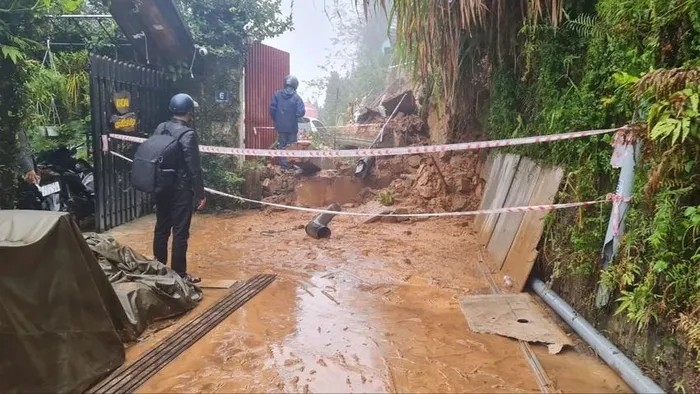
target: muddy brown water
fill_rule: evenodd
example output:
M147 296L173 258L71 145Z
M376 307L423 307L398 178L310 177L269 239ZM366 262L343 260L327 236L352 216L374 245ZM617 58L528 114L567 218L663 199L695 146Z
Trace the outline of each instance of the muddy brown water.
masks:
M207 279L245 279L259 273L277 273L277 280L139 388L141 392L539 392L535 377L515 340L470 332L457 301L464 295L490 292L479 265L479 248L464 219L435 219L410 223L361 225L352 218L338 216L331 224L333 235L329 240L314 240L305 235L303 228L310 216L295 212L251 212L221 215L197 215L193 221L189 258L190 271ZM533 345L541 364L559 392L631 392L615 373L593 356L571 348L558 355L549 355L544 346ZM170 326L151 333L127 349L127 362L133 362L138 356L218 300L227 290L206 290L203 304ZM150 256L153 217L146 217L111 231L118 240Z

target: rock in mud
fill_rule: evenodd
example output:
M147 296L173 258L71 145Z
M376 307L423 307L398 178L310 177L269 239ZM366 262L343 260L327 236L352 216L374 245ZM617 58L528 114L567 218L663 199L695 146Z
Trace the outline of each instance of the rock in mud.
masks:
M469 201L467 197L463 195L459 194L457 194L452 196L451 210L454 211L459 211L464 210L467 205Z
M410 219L409 217L397 216L385 216L380 219L384 223L397 223L409 221ZM395 215L404 215L409 213L408 209L404 208L397 208L390 212L390 214Z
M377 216L364 217L362 223L367 224L374 223L382 220L382 215L388 214L392 212L392 210L388 208L383 206L375 201L371 201L362 207L361 211L364 212L373 214Z
M407 163L410 167L414 168L418 168L421 165L422 161L422 157L419 155L412 155L407 157Z
M457 181L458 186L457 190L458 192L463 194L467 194L471 193L474 189L474 183L472 179L468 178L465 176L460 176Z
M425 199L430 199L436 196L437 192L435 188L430 185L422 185L424 186L419 186L417 189L418 194Z

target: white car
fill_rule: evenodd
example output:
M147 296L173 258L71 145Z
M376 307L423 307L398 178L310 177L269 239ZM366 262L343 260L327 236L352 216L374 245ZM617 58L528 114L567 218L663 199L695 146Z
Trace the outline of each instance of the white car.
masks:
M374 139L357 136L354 132L342 131L345 130L353 130L353 127L346 128L337 126L327 127L319 119L308 117L304 117L298 123L299 127L298 142L306 144L310 144L314 143L318 144L317 148L324 146L331 149L351 149L368 148Z
M299 127L298 142L305 143L311 143L315 134L321 136L327 132L327 127L319 120L315 118L304 117L299 120L298 125Z

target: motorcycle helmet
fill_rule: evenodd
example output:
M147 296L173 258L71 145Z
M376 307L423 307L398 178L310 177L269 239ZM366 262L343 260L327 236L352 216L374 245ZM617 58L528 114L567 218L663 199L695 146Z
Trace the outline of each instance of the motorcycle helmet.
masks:
M299 83L298 78L293 75L289 75L284 78L284 87L290 87L295 90L297 90Z
M198 108L198 104L189 94L180 93L173 96L170 101L169 108L170 112L175 115L185 115L194 111L195 108Z

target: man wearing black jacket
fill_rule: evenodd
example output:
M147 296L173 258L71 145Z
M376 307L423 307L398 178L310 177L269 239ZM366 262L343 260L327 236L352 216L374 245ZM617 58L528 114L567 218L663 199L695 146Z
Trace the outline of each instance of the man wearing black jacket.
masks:
M200 282L200 278L189 274L187 270L186 256L188 247L189 232L194 208L196 201L198 210L204 209L206 202L199 151L198 136L192 125L194 110L198 105L188 94L177 94L171 98L169 109L173 115L172 119L159 125L155 130L155 134L169 134L178 140L180 151L178 159L177 176L175 191L155 194L157 217L154 233L153 249L154 257L162 263L167 265L168 257L167 243L172 231L173 236L172 249L172 269L192 284Z

